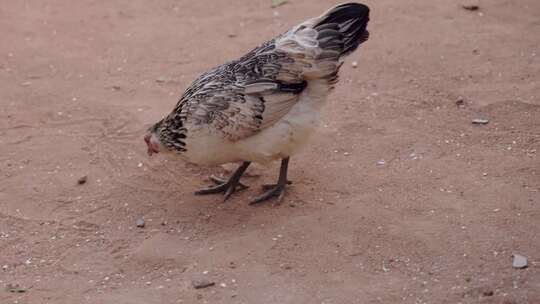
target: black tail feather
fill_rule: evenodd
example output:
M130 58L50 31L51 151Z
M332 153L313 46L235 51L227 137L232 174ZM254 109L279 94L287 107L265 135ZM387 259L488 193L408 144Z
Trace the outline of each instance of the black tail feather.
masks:
M347 3L335 7L325 14L327 15L313 27L319 31L319 35L318 39L323 39L329 35L329 31L335 32L336 30L339 31L341 38L336 40L332 47L336 47L342 42L342 50L341 55L346 55L352 52L362 43L368 40L369 36L369 32L366 30L369 19L369 8L365 5L357 3Z

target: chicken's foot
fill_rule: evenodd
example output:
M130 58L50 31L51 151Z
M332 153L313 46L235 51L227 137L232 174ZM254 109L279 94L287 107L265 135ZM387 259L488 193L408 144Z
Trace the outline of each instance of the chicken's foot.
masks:
M281 201L285 193L285 189L286 185L292 183L287 180L287 176L289 157L282 159L279 176L277 184L273 185L264 185L263 188L267 190L267 191L250 202L250 205L252 205L260 203L270 199L274 197L278 197L278 201Z
M203 195L220 193L224 193L224 202L236 191L238 186L242 190L248 187L240 183L240 179L243 174L250 164L250 162L243 162L233 174L229 178L227 181L222 180L214 176L211 176L210 179L217 184L216 186L203 189L199 190L194 193L197 195Z

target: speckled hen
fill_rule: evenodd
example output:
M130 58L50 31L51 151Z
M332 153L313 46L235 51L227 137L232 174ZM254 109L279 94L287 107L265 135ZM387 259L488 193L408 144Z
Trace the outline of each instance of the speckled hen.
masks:
M344 57L354 51L360 44L368 39L367 25L369 18L369 8L363 4L347 3L332 8L320 16L303 22L285 33L259 46L239 59L224 64L205 73L195 80L185 92L171 113L151 127L145 137L149 154L165 151L172 152L195 164L206 165L215 165L227 163L240 163L238 169L226 180L213 179L217 185L195 192L199 195L222 193L227 200L239 187L244 187L240 182L240 178L251 162L266 163L281 158L281 166L277 184L264 187L265 192L253 200L252 205L275 197L282 198L287 184L287 172L289 160L308 140L320 122L320 112L330 92L338 80L338 73Z

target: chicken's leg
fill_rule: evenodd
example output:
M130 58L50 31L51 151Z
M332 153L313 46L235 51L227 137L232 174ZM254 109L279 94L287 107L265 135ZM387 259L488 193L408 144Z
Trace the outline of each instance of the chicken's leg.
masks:
M250 205L258 204L267 200L274 197L278 197L278 201L281 201L285 193L285 186L291 182L287 180L287 176L289 157L282 159L279 176L277 184L272 187L265 187L270 189L250 202Z
M243 174L250 164L250 162L243 162L234 173L230 176L228 180L220 183L216 179L212 179L213 181L218 182L218 185L213 187L206 188L195 192L196 195L202 195L220 193L224 193L224 200L227 200L235 191L238 186L246 187L240 183L240 179Z

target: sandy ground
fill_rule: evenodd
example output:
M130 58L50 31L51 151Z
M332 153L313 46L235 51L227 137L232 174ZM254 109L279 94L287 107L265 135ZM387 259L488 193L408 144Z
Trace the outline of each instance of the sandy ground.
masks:
M253 186L224 204L218 196L196 197L191 192L207 184L206 175L221 170L196 168L171 158L145 156L144 129L170 111L181 93L195 77L211 67L238 56L268 38L309 17L317 15L337 2L294 0L273 10L270 1L79 0L9 1L0 2L0 260L0 303L407 303L540 303L540 21L539 0L496 0L480 2L480 11L465 11L457 1L429 0L372 0L371 38L343 67L341 81L324 112L324 125L308 149L291 160L290 177L294 182L283 202L250 207L246 201L260 192L258 185L275 180L277 167L256 170L244 181ZM529 268L512 269L512 254L527 256ZM217 285L203 289L192 288L193 280L210 280ZM474 118L490 119L487 125L472 125ZM3 288L18 286L27 292L15 293ZM136 219L145 218L146 227L136 228ZM85 185L76 184L81 176L89 176ZM455 105L461 95L465 103Z

